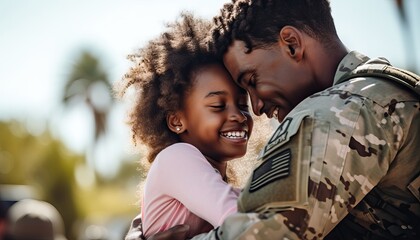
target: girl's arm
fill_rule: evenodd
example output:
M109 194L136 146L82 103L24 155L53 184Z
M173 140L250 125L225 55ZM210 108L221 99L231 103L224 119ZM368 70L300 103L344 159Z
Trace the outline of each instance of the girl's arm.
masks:
M162 153L154 164L159 164L161 183L161 191L176 199L197 216L207 221L215 227L219 226L228 215L237 212L237 205L238 191L233 189L233 187L224 181L221 176L210 164L199 150L190 144L181 143L173 145Z

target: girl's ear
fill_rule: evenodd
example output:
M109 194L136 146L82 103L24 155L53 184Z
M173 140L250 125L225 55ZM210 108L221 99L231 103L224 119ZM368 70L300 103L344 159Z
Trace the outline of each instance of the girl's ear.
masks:
M294 59L296 61L300 61L303 57L304 47L303 42L303 38L302 34L299 30L294 27L290 26L286 26L281 29L281 30L279 34L279 44L287 49L286 50L286 51L290 57Z
M175 133L178 134L183 133L181 132L185 131L185 126L184 128L183 123L181 113L177 112L175 113L169 113L166 118L166 121L169 129Z

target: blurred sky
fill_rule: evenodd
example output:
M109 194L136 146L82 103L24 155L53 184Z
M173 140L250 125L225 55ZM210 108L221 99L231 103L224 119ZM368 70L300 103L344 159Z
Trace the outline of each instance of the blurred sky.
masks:
M215 15L227 0L0 0L0 120L18 119L24 121L35 135L47 127L72 149L79 152L84 151L90 140L93 126L87 117L86 109L80 108L62 109L60 102L64 81L74 62L75 55L85 48L95 51L104 63L113 82L120 79L130 64L125 56L144 44L163 30L164 23L174 20L181 10L190 10L203 17L209 18ZM359 51L370 56L385 56L396 66L407 67L419 73L420 69L420 6L419 0L404 0L411 36L404 31L397 13L394 0L331 0L332 12L339 35L349 49ZM124 107L118 107L112 112L110 136L101 143L98 165L101 172L111 174L118 165L121 154L127 153L130 143L129 131L124 124Z

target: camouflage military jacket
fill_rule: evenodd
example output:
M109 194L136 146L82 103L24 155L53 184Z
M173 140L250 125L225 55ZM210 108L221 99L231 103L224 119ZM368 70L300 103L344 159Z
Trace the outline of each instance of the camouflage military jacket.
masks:
M419 97L402 86L386 80L372 77L360 77L337 84L304 100L286 117L266 146L260 165L255 169L239 200L239 213L227 218L223 225L209 233L198 236L192 239L320 239L324 238L337 239L420 239L420 236L404 235L405 230L417 229L420 215L419 195L420 149L420 106ZM359 65L363 64L370 59L356 52L351 52L340 63L334 79L334 83ZM404 221L404 216L398 217L399 212L410 214L411 219ZM381 200L379 205L376 196L369 202L367 196L379 195Z

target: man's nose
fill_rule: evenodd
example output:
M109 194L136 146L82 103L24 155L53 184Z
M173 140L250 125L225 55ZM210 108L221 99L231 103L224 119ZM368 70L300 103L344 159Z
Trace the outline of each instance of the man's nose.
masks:
M254 95L250 95L252 108L255 115L257 116L261 116L263 113L262 111L264 106L264 102L260 99Z

